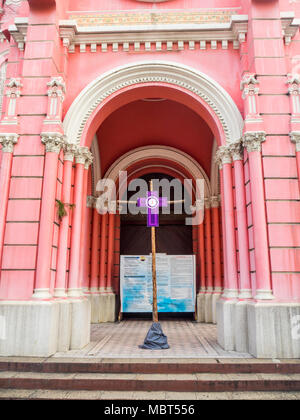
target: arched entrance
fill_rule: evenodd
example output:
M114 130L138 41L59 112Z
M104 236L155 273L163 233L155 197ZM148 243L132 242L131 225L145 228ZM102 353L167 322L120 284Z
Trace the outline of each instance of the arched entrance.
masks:
M197 258L197 293L198 321L216 322L215 304L222 291L223 283L223 265L221 236L227 246L225 235L226 224L221 224L221 218L217 168L214 162L215 145L237 144L242 134L242 118L235 104L223 88L206 76L192 69L178 64L154 62L137 64L115 69L91 83L78 97L71 106L65 118L64 124L68 142L81 147L92 147L94 154L94 170L90 172L88 189L84 192L96 198L96 185L98 176L116 181L121 170L127 170L131 179L151 173L165 173L169 176L192 179L193 187L192 204L196 205L197 199L194 192L196 179L203 179L205 186L205 211L204 223L192 227L193 253ZM114 299L119 293L120 215L112 214L99 215L95 208L86 212L86 220L81 230L82 237L87 238L90 231L90 252L81 252L81 267L85 266L87 270L82 270L79 282L90 295L92 306L92 322L115 321L118 310ZM185 126L181 132L176 124L183 113ZM174 123L157 124L159 118L166 120L172 116ZM122 123L130 120L133 127L122 130ZM157 127L163 135L159 136L149 128ZM155 108L157 115L150 123ZM144 132L152 135L147 138L143 137ZM202 127L198 134L195 127ZM225 289L230 289L230 284L225 285ZM121 126L119 132L113 131ZM230 255L230 250L223 255ZM139 124L144 115L143 123Z

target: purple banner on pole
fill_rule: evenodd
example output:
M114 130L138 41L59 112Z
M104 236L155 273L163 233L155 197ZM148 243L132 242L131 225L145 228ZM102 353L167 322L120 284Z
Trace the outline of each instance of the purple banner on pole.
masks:
M147 207L148 209L147 226L150 227L158 227L159 225L159 207L167 207L168 205L168 201L166 197L159 198L158 192L156 191L148 191L147 194L147 198L142 198L138 199L137 204L140 207Z

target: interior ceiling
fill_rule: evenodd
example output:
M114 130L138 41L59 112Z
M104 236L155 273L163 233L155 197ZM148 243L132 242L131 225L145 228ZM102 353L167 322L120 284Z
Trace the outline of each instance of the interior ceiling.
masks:
M97 132L101 161L102 177L116 159L133 149L144 146L153 145L160 145L174 147L192 156L203 168L210 177L210 172L213 141L213 134L204 120L186 106L171 100L139 100L128 104L120 108L111 114L102 124Z

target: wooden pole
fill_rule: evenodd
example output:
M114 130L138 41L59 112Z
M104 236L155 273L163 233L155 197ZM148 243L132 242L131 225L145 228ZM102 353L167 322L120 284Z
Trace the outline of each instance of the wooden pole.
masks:
M158 322L158 318L157 299L157 288L156 267L156 248L155 227L151 227L151 232L152 252L152 273L153 293L153 322ZM151 180L150 182L150 190L152 193L153 189L153 185Z

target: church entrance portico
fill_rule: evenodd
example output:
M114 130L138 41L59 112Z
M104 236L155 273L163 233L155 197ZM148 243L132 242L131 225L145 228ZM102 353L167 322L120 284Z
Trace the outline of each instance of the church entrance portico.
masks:
M99 355L117 332L132 326L129 321L112 327L114 332L90 343L90 325L116 322L119 312L120 288L120 256L129 253L145 254L148 247L139 247L129 224L130 215L122 217L123 193L129 184L120 184L120 174L126 171L128 181L151 178L156 174L169 180L178 179L183 186L186 179L191 180L190 205L200 209L201 221L187 227L178 216L183 234L178 233L177 246L168 243L161 251L167 253L194 254L196 262L196 317L199 324L185 323L185 329L193 333L195 357L236 354L241 356L282 357L297 357L299 350L294 341L291 328L284 332L298 313L300 305L281 302L280 295L275 296L271 279L261 153L261 145L265 140L265 133L259 121L246 126L243 136L243 120L233 100L221 86L209 77L182 64L157 62L127 65L106 73L88 85L75 100L64 119L63 132L59 136L44 132L43 141L47 146L46 151L35 280L29 293L28 284L19 302L9 302L14 290L10 284L0 283L3 296L0 305L0 315L6 319L13 319L13 326L19 335L18 343L25 334L27 341L26 353L9 338L0 342L0 355L50 356L56 353L89 352ZM97 183L107 179L114 184L118 193L109 200L112 206L102 214L98 206L100 194ZM283 314L282 335L269 328ZM92 339L109 327L92 325ZM51 256L55 269L46 267L44 263L45 256ZM203 196L197 197L197 180L203 181ZM49 225L49 218L55 212L56 216L54 230ZM64 207L65 213L56 213L55 203ZM174 236L175 217L168 223ZM279 347L283 335L287 338L284 348ZM271 318L265 318L263 314L267 307ZM133 239L134 251L125 235ZM211 342L207 339L213 331L215 335ZM172 321L167 326L172 336ZM24 329L20 331L20 313ZM38 326L33 321L37 316L39 320ZM206 328L203 324L218 324ZM57 183L57 173L62 178ZM148 240L144 233L144 243Z

